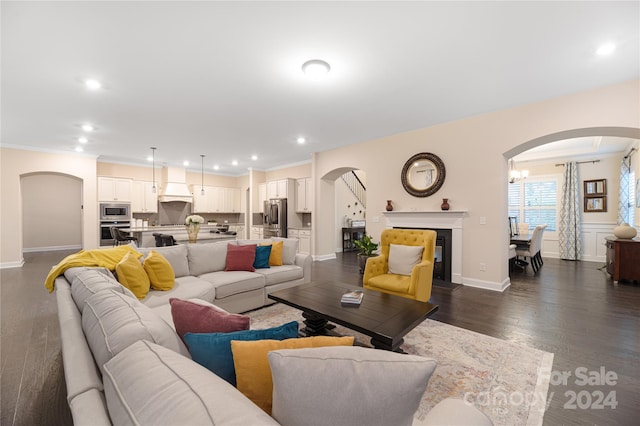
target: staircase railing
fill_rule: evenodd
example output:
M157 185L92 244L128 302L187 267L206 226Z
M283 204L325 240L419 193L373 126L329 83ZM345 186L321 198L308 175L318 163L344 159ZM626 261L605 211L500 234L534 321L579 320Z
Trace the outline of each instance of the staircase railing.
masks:
M356 172L352 171L341 176L343 180L347 186L364 208L366 208L366 188L362 182L355 173Z

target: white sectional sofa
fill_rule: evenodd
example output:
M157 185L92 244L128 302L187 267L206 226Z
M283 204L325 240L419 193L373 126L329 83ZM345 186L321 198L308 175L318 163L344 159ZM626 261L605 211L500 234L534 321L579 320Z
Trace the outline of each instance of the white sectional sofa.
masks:
M106 269L81 267L68 269L55 282L68 401L75 425L147 424L152 425L210 424L223 425L269 425L278 423L233 386L192 360L186 347L174 330L169 298L204 300L234 312L243 312L270 303L266 296L277 289L303 284L310 281L310 256L282 252L284 265L254 272L236 271L224 272L224 243L204 244L158 248L174 268L176 279L174 289L162 292L152 290L141 302ZM440 424L444 421L490 425L491 421L477 410L458 400L445 400L433 410L433 419L425 419L424 424ZM327 371L341 371L337 368L307 370L302 362L300 372L288 380L295 380L306 371L319 371L330 389L336 381L348 380L353 384L360 380L365 388L376 388L382 385L368 383L370 374L358 374L358 368L347 368L355 376L345 378L344 371L332 379ZM422 374L424 387L435 365L434 360L407 356L407 376ZM370 413L354 422L361 424L376 424ZM378 371L382 351L370 349ZM364 405L365 401L358 401L358 395L354 395L354 404ZM397 369L398 360L388 363ZM292 352L283 351L283 356L291 356ZM284 407L288 399L285 388ZM284 364L284 371L292 371Z

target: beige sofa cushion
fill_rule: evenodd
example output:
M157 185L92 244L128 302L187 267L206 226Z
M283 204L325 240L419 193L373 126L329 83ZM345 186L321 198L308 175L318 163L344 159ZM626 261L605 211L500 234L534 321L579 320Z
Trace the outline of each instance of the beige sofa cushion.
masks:
M197 277L189 276L183 276L175 280L174 286L171 290L163 291L151 290L141 302L149 307L156 307L165 304L169 304L169 298L175 298L186 299L195 298L202 299L211 302L216 298L216 288L210 283Z
M241 271L222 271L205 274L197 277L208 282L215 287L215 295L216 299L222 299L237 294L253 290L264 288L265 284L265 277L255 272Z
M149 308L135 299L113 290L105 290L86 298L82 316L82 327L88 343L97 365L101 370L107 361L133 343L139 340L147 340L157 343L185 356L189 357L188 351L174 330L163 320Z
M111 289L118 292L133 298L137 298L131 291L122 285L114 278L106 275L94 269L87 268L74 275L71 286L71 295L79 311L83 311L85 300L90 296L104 290Z
M275 266L268 268L256 269L256 272L264 276L266 280L266 285L268 286L298 279L303 278L304 274L304 271L302 267L295 265L288 265L284 264L281 266Z
M146 341L138 341L123 351L107 363L104 368L105 394L112 422L117 425L178 425L182 424L203 425L278 425L275 421L247 399L231 385L200 365L165 348Z
M173 246L146 248L140 248L137 250L145 256L145 257L149 255L150 251L153 250L161 254L171 264L176 278L191 275L189 268L187 245L183 244Z
M283 265L295 265L295 260L296 254L298 251L299 240L297 238L293 238L271 237L272 242L283 241L283 254L282 252Z
M273 404L272 415L282 426L313 425L329 425L338 426L357 425L379 426L412 424L414 414L418 408L429 379L436 367L435 360L421 357L355 346L351 347L337 346L305 349L271 351L268 355L273 381Z
M194 276L199 276L203 274L211 272L222 271L225 269L227 252L229 241L220 241L220 242L197 244L190 244L187 246L188 250L188 259L190 274ZM235 244L235 242L230 243Z

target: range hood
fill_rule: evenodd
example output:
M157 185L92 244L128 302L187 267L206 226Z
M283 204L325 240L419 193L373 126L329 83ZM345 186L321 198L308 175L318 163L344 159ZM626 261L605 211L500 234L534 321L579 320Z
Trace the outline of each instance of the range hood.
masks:
M164 184L158 199L161 202L173 202L178 201L192 203L193 201L193 197L186 184L186 170L182 168L170 167L163 167L162 174Z

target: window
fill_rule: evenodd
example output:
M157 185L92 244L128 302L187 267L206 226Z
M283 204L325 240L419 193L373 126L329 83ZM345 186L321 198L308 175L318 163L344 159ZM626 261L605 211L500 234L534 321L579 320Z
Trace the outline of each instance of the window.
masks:
M519 222L528 224L530 229L542 224L547 224L547 231L556 232L556 226L557 208L558 202L557 198L558 178L545 178L543 179L529 179L509 184L508 189L508 216L516 216Z

